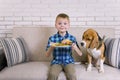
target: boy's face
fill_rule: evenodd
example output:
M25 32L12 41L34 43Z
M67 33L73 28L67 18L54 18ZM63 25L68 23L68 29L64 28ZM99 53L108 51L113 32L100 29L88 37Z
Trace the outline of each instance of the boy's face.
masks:
M63 33L67 31L70 26L70 23L68 19L66 18L64 18L58 17L56 21L55 26L60 33Z

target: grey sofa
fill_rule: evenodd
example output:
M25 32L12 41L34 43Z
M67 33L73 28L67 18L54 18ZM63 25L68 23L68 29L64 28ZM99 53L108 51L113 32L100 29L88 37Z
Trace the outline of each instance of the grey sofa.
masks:
M0 80L47 80L48 70L49 70L50 62L52 58L52 56L48 58L48 57L45 56L45 50L47 42L49 36L55 33L56 33L56 29L55 29L52 27L44 26L40 27L14 27L13 32L13 37L15 37L22 36L24 39L28 47L29 55L29 61L14 65L14 66L4 68L0 73ZM109 65L105 64L104 65L105 72L103 73L99 73L97 69L94 66L92 70L93 71L87 72L86 69L87 64L82 64L78 62L86 62L86 54L84 53L82 57L79 56L73 52L74 53L73 55L76 62L75 67L76 72L77 80L120 80L120 70ZM71 27L69 30L69 32L75 36L76 36L78 43L80 42L83 32L88 28L78 27ZM101 35L99 36L103 36L104 34L108 37L114 37L114 32L115 34L114 28L101 28L97 27L99 28L93 28ZM59 76L58 80L66 80L65 74L62 71Z

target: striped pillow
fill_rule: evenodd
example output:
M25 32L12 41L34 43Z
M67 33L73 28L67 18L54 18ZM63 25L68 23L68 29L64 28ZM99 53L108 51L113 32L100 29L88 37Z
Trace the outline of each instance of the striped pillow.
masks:
M13 66L13 65L27 61L28 57L27 59L27 51L24 43L25 43L23 38L19 37L20 38L4 38L0 40L1 43L4 50L7 61L7 63L8 67Z
M107 63L112 66L118 68L120 68L120 39L119 38L115 39L117 38L109 38L105 41L106 49L105 55L106 57L106 63Z

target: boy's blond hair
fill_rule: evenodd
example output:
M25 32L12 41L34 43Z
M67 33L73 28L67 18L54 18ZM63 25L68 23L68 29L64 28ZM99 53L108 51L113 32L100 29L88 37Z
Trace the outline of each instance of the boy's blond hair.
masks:
M69 16L68 15L64 13L61 13L57 15L56 20L59 18L64 18L68 19L69 22Z

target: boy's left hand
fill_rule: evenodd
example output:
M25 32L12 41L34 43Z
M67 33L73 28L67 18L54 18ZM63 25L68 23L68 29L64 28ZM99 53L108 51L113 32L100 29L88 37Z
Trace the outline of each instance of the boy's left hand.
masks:
M73 44L71 45L73 50L75 50L81 57L82 55L82 53L75 43L71 43Z
M74 43L72 43L71 47L72 45L72 49L75 49L73 50L77 49L77 45Z

